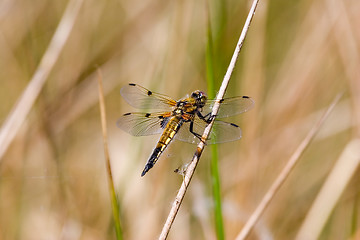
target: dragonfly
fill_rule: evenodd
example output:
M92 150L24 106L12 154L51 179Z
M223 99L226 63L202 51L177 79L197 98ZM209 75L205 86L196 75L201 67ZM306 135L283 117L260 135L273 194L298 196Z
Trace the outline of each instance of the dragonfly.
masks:
M144 136L158 134L162 134L145 166L141 176L144 176L155 164L168 145L175 139L185 142L197 144L201 141L201 136L206 126L215 118L211 114L215 99L208 99L206 94L203 91L197 90L177 101L166 95L151 91L137 84L129 83L120 90L120 93L127 103L138 109L142 109L145 112L133 112L124 114L117 120L117 127L134 136ZM228 142L237 140L241 138L242 134L240 127L235 124L215 119L212 130L205 144L214 144ZM238 96L229 98L222 99L218 114L215 116L218 118L224 118L243 113L251 109L254 105L254 100L247 96ZM147 112L150 108L154 111Z

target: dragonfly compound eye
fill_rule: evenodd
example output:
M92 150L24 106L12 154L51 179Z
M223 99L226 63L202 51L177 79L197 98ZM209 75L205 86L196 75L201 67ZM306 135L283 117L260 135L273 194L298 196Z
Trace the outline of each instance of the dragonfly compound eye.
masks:
M191 98L195 98L193 99L198 100L207 99L207 96L206 95L203 91L198 90L194 91L191 95Z
M198 90L193 92L192 91L191 98L196 99L200 98L199 97L199 91Z

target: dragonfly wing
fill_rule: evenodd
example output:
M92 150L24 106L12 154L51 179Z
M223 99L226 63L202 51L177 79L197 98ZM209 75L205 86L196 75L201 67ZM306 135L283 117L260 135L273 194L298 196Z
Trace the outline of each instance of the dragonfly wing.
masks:
M228 98L222 100L217 117L222 118L232 116L246 112L251 109L253 108L254 104L255 103L253 99L247 96L240 96L236 97ZM208 100L206 104L203 109L203 115L207 115L205 114L211 113L213 107L215 103L215 100Z
M170 113L127 113L120 117L117 122L117 126L126 132L134 136L144 136L158 134L162 133L167 122L169 117Z
M233 123L226 122L218 120L215 120L214 123L212 130L210 134L210 138L207 141L208 144L213 144L229 142L238 140L242 137L242 132L239 126Z
M190 131L190 124L189 122L185 122L180 128L176 134L174 138L180 141L186 142L188 143L197 144L199 143L199 139L193 134ZM194 131L200 134L204 133L202 132L197 132L199 129L195 130Z
M237 140L241 138L241 131L240 127L235 124L223 121L215 120L212 130L206 143L209 144L213 144L229 142ZM185 122L182 126L178 132L175 136L176 139L181 141L190 143L194 144L198 144L200 140L196 136L190 132L190 122ZM202 120L198 118L195 118L193 126L193 131L198 134L202 135L207 124L207 123Z
M164 109L168 110L172 107L176 105L176 101L169 97L165 95L153 92L137 84L130 83L123 87L120 91L120 93L125 100L132 106L139 109Z

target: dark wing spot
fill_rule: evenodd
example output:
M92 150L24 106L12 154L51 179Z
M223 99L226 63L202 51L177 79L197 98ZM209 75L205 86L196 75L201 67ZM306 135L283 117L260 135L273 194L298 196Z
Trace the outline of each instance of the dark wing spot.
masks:
M233 123L230 123L230 125L235 127L239 127L239 126Z
M242 98L250 98L247 96L242 96Z
M164 119L164 117L162 116L158 116L159 119Z
M132 114L130 113L127 113L123 114L123 116L127 116Z
M148 96L152 95L152 93L153 92L149 91L147 93Z
M145 116L146 117L150 117L151 114L150 113L146 113Z
M129 83L130 86L135 86L137 85L133 83Z
M223 99L221 99L220 102L221 103L225 100Z

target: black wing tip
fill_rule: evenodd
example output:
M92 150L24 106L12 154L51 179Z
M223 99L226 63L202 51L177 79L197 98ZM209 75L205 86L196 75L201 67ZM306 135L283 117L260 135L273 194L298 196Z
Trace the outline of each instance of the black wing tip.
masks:
M123 114L123 116L127 116L132 114L130 112L128 113Z
M255 103L254 99L250 97L245 95L246 96L242 96L243 99L247 99L251 102L249 107L247 108L245 112L246 112L254 107Z
M132 83L127 84L131 86L136 86L136 84Z
M230 123L230 125L238 128L240 127L236 124L232 123Z

